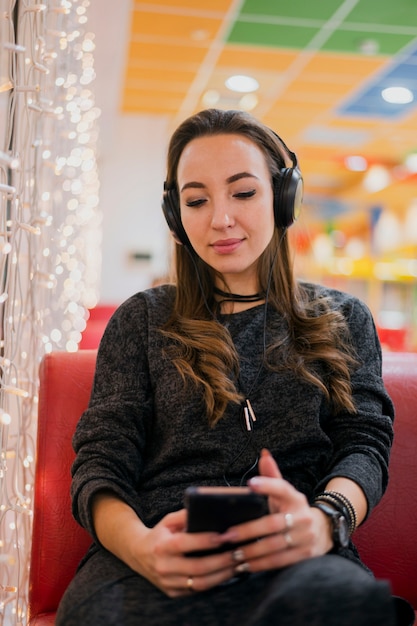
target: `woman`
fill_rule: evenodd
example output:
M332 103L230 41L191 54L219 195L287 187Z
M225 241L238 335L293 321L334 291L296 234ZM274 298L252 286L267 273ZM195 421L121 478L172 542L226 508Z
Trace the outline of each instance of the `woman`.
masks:
M73 509L76 519L91 533L94 543L60 604L57 625L79 624L216 625L390 625L400 623L387 583L376 582L359 557L348 535L367 517L386 489L394 410L381 380L381 353L372 318L364 304L347 294L294 280L286 230L296 216L303 183L296 159L275 133L244 112L206 110L184 121L173 135L169 147L163 209L175 239L175 285L160 285L132 297L119 308L109 323L99 349L94 386L89 408L82 416L74 438ZM269 514L219 532L188 533L183 492L190 486L248 485L252 491L268 496ZM208 556L191 556L186 553L215 549Z

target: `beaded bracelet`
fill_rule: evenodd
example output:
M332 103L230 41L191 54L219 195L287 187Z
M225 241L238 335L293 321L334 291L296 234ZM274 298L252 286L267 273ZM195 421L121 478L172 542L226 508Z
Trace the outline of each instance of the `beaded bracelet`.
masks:
M334 497L339 498L344 502L346 507L348 508L350 516L352 520L352 531L351 535L353 533L357 526L357 516L356 511L351 501L343 494L338 492L331 491L327 493L331 494Z
M356 528L357 524L357 515L354 507L350 500L343 494L333 491L325 491L315 496L315 502L318 501L328 502L337 508L346 518L348 522L350 536L352 535Z
M338 499L328 494L321 494L315 498L314 503L319 502L324 502L331 505L336 510L345 517L346 521L348 525L348 529L350 536L354 530L354 523L352 517L348 508Z

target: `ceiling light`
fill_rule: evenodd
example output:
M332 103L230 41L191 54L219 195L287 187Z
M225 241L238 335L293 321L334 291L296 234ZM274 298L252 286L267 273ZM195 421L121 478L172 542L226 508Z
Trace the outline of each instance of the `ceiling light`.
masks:
M226 87L232 91L235 91L241 93L249 93L255 91L259 88L259 84L257 80L252 77L244 75L233 75L228 78L225 82Z
M408 155L405 160L405 164L408 170L413 173L417 173L417 152Z
M361 41L359 47L360 52L367 55L376 55L379 51L379 44L377 40L373 39L368 39Z
M208 39L210 34L208 30L204 29L198 29L191 32L191 38L195 41L204 41Z
M240 108L246 111L250 111L252 110L257 106L258 102L258 98L256 94L252 93L247 93L240 98L239 103Z
M356 237L351 237L347 242L345 247L345 251L348 257L358 260L364 257L366 253L366 248L365 243L362 238Z
M403 87L390 87L383 89L381 93L382 97L386 102L394 104L408 104L414 100L414 96L411 90L407 88Z
M345 158L345 167L351 171L355 171L359 172L362 171L366 171L368 165L367 161L364 157L357 155L353 155Z
M417 244L417 199L413 199L407 209L405 216L404 225L404 233L406 241L407 241L413 244Z
M220 95L218 91L213 89L211 89L206 91L203 95L202 100L204 106L209 107L213 107L218 103L220 99Z
M403 240L403 232L400 219L396 213L388 210L384 210L381 215L374 229L374 243L376 252L383 252L395 250L400 246Z
M363 180L363 185L366 190L371 193L380 191L388 186L391 182L391 177L389 171L384 166L380 165L373 165L368 171L365 176Z

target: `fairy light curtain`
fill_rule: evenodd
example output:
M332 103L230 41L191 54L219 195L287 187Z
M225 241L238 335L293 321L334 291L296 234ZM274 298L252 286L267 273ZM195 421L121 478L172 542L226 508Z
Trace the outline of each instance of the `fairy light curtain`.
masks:
M39 362L44 354L53 350L75 351L86 323L86 309L96 305L100 262L100 215L98 207L98 180L96 150L99 111L95 105L92 84L94 77L94 34L88 31L88 0L47 0L41 3L28 0L0 0L0 377L0 625L24 625L27 621L27 590L31 535Z

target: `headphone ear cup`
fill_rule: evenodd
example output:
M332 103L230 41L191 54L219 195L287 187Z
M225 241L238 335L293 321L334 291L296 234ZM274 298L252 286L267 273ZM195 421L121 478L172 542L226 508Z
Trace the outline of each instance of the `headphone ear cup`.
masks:
M273 181L274 193L274 215L275 223L278 228L287 228L292 225L294 221L298 218L300 213L303 195L303 181L301 173L297 166L294 168L281 168L279 175L275 176Z
M182 224L180 214L180 207L177 189L174 187L169 188L164 185L164 190L161 204L164 215L169 228L176 242L183 245L191 245Z

